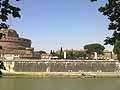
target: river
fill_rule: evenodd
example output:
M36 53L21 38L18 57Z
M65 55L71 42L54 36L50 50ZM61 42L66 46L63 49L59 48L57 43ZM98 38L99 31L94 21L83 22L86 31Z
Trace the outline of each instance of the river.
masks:
M0 78L0 90L120 90L120 78Z

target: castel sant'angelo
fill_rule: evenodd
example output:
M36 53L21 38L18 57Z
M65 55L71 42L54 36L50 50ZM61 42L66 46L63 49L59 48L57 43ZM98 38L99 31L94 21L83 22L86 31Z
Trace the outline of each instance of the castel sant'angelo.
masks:
M34 48L31 47L31 43L32 43L30 39L22 38L21 38L17 32L15 30L11 29L2 29L1 28L0 33L2 33L2 38L0 40L0 48L1 46L0 51L0 58L6 58L8 59L12 57L16 58L27 59L39 59L44 58L42 59L47 59L49 58L49 54L45 52L38 51L34 51ZM114 58L117 58L115 57L117 56L111 54L113 53L110 52L104 52L104 56L102 57L107 58L112 58L114 57L112 56L115 56Z
M2 49L0 49L0 56L2 57L4 57L7 56L5 57L13 55L20 58L33 58L34 56L34 48L31 48L31 40L29 39L19 37L19 35L15 30L11 29L1 29L0 32L1 33L3 34L1 39L0 40L0 47L1 45Z

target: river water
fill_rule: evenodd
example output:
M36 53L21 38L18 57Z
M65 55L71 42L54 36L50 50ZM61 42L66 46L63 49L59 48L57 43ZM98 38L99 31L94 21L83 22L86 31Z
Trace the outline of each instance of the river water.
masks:
M120 78L82 78L84 79L78 78L0 78L0 90L120 90Z

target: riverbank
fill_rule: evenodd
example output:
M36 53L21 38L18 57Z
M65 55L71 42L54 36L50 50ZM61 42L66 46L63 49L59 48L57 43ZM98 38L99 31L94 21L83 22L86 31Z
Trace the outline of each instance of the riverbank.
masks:
M2 75L4 77L64 77L79 78L120 78L120 72L3 72Z
M94 78L111 77L109 78L116 77L120 77L120 72L117 71L120 71L120 63L116 60L107 61L103 60L48 60L50 61L44 60L31 60L27 59L29 60L5 60L3 61L5 69L1 69L2 73L2 76L7 77L11 76L12 77L65 77L82 78Z

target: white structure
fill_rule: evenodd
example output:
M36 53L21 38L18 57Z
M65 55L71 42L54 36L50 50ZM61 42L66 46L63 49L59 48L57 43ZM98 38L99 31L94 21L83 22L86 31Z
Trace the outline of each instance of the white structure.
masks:
M94 59L97 60L98 59L97 54L97 52L94 52Z
M66 59L66 51L64 51L64 59Z

